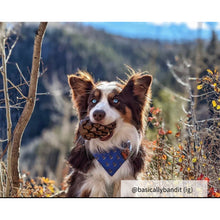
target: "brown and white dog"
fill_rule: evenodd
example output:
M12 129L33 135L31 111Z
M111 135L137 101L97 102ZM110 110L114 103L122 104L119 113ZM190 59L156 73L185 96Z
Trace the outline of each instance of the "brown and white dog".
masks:
M76 131L75 145L70 154L68 161L73 170L69 177L68 184L67 197L102 197L111 196L120 197L120 180L134 180L145 166L145 151L142 145L142 139L145 132L145 114L150 101L151 91L152 76L145 74L133 72L126 82L122 83L116 82L103 82L95 83L91 75L86 72L79 71L75 74L68 76L68 81L72 91L72 98L75 108L77 109L79 120L89 117L91 122L106 125L116 121L116 127L111 135L107 136L102 140L96 138L89 140L84 140L80 135L79 130ZM113 176L109 175L98 161L93 157L93 153L99 150L108 151L114 147L121 148L122 142L131 142L132 150L129 157L122 165Z

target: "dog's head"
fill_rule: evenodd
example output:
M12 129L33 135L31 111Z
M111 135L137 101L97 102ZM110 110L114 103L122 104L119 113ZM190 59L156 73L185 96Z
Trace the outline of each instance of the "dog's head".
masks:
M149 99L151 94L151 90L152 76L145 74L135 73L130 76L127 81L123 83L113 82L103 82L95 83L91 75L85 72L79 71L75 74L68 76L68 81L70 86L72 90L73 100L74 105L78 112L79 118L80 120L88 116L93 123L98 123L103 125L107 125L116 122L116 125L121 120L126 123L132 124L139 132L143 133L144 123L144 116L147 104L149 103Z

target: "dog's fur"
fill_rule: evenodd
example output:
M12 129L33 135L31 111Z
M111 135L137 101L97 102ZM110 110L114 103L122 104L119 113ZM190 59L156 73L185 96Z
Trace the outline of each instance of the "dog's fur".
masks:
M68 76L68 81L72 91L72 98L75 108L77 109L79 120L83 119L88 116L92 122L97 123L92 113L96 110L103 110L106 116L98 123L106 125L116 121L116 125L112 137L105 141L98 139L84 140L80 135L78 129L76 133L75 146L72 150L68 161L73 170L69 177L68 183L69 185L67 193L67 197L93 197L120 196L120 181L136 179L137 175L144 168L145 158L145 151L142 145L142 138L145 132L145 114L150 101L151 91L152 76L140 73L135 73L132 69L132 74L129 76L127 81L122 83L114 82L103 82L95 83L91 75L86 72L78 71L76 74ZM92 155L91 152L95 152L99 150L108 150L114 147L122 148L120 143L130 141L132 145L132 151L129 158L123 164L117 172L111 177ZM114 97L118 99L118 103L113 102ZM114 187L112 195L108 190ZM95 97L97 103L93 104L92 101Z

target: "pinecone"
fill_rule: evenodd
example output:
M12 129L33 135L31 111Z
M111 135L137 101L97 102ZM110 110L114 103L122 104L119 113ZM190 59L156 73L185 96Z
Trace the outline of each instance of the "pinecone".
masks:
M108 125L103 125L96 123L92 123L89 118L90 117L86 117L86 118L81 120L79 124L79 131L82 137L85 139L89 140L93 138L99 138L103 141L110 138L113 133L113 131L116 126L116 122L114 122Z

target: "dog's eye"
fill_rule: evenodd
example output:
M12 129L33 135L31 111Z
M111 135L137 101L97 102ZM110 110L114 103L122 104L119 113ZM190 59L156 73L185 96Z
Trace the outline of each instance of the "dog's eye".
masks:
M98 103L97 102L97 100L95 98L90 101L94 104Z
M116 98L114 98L113 101L114 104L116 104L120 101Z

